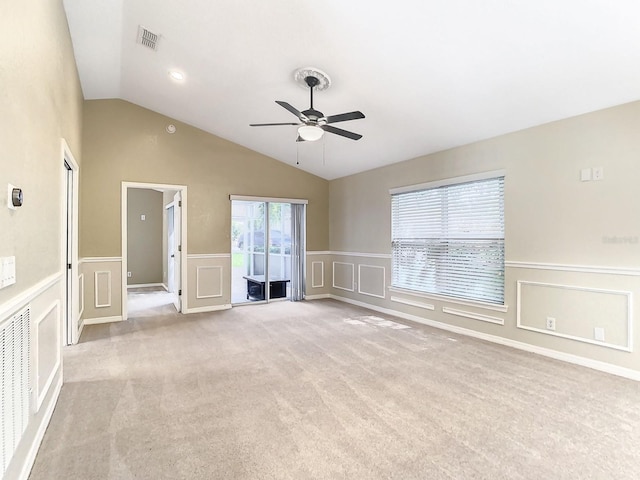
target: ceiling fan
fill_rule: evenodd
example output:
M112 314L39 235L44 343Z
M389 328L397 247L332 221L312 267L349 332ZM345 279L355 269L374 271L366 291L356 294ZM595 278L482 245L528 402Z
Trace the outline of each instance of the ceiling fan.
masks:
M289 125L300 126L298 129L298 137L296 141L314 141L318 140L323 136L324 132L328 132L354 140L359 140L362 135L339 128L333 126L332 124L352 120L365 118L364 114L359 111L355 111L341 114L326 116L321 112L313 108L313 97L314 89L324 89L329 87L329 80L326 75L316 70L311 71L307 70L303 70L304 77L300 77L299 80L303 81L310 90L310 108L301 112L287 102L281 101L276 101L276 103L295 115L301 121L296 123L273 123L251 124L249 126L276 126Z

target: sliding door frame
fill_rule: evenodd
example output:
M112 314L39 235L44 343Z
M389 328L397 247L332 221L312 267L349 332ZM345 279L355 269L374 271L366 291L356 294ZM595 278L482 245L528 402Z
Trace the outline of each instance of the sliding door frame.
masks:
M304 199L281 198L275 197L245 196L246 195L229 195L230 205L230 210L233 201L238 201L259 202L264 203L268 206L272 203L289 204L308 205L308 200ZM269 221L269 208L265 209L265 260L265 300L262 302L250 302L253 303L267 303L271 300L270 298L268 285L269 263L270 228ZM306 253L306 230L302 236L303 246L303 252ZM233 272L230 268L229 275L229 285L233 286ZM303 260L303 277L306 277L306 262ZM305 231L306 229L306 218L305 220ZM231 299L234 293L231 292Z

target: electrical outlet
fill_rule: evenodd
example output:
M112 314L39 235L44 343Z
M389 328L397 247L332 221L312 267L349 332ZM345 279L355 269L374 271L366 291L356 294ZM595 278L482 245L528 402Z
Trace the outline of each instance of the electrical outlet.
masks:
M554 331L556 330L556 319L552 317L547 317L546 320L546 329Z
M132 277L132 272L127 272L127 277L130 278Z
M599 181L603 179L604 175L603 171L603 167L594 167L592 170L593 174L592 177L594 181Z
M605 333L604 328L599 327L595 327L594 330L594 337L596 341L599 341L604 342L605 340Z

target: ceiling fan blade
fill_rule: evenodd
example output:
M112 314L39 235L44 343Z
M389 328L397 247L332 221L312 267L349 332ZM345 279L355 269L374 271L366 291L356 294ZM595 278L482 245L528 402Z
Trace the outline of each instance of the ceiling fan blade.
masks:
M299 134L296 140L296 142L303 142L305 141Z
M324 131L342 136L348 138L355 140L359 140L362 136L362 135L344 130L339 128L328 125L324 125L320 127L324 130Z
M272 126L291 125L301 125L301 123L263 123L261 124L251 124L248 126Z
M301 120L304 121L306 118L302 113L288 103L283 101L276 101L276 103L295 115Z
M358 111L354 111L352 112L335 115L333 115L326 117L327 124L365 118L365 116L362 112Z

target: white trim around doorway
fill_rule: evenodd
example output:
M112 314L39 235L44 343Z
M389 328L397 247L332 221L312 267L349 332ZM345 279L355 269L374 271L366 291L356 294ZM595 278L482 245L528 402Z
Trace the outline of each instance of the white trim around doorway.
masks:
M180 227L181 245L180 259L181 261L180 289L182 290L181 301L181 312L188 312L187 275L187 207L188 203L187 192L187 186L183 185L161 184L151 183L131 182L123 181L121 193L121 227L122 271L122 320L127 320L128 316L126 299L127 297L127 209L128 197L127 193L129 188L152 189L163 191L179 191L181 195L182 206Z
M79 250L78 246L79 240L79 175L80 171L79 166L66 140L61 137L61 203L62 207L61 212L61 271L66 275L69 269L71 273L71 292L69 292L67 282L63 280L64 285L62 302L63 340L63 344L67 344L69 336L67 329L71 329L70 344L75 344L79 341L80 306L79 291ZM71 258L67 259L68 197L66 178L67 173L65 163L70 167L72 173L71 226ZM67 311L67 299L71 298L70 315ZM71 268L66 267L70 259Z

